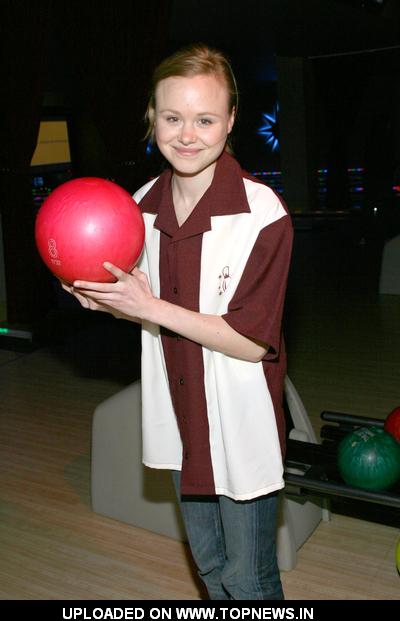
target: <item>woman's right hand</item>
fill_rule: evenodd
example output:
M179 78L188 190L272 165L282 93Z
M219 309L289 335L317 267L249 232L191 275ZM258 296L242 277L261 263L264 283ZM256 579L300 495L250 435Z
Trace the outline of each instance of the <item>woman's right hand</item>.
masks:
M105 312L111 314L116 318L122 318L126 319L135 320L135 319L131 317L127 317L123 314L112 308L104 304L102 304L89 297L84 295L81 291L79 291L70 284L60 279L59 280L63 289L64 290L75 297L84 309L95 311Z
M80 292L79 292L69 283L60 279L61 286L64 290L72 295L76 298L83 308L91 310L95 310L99 311L108 312L106 308L102 308L98 303L91 299L85 296Z

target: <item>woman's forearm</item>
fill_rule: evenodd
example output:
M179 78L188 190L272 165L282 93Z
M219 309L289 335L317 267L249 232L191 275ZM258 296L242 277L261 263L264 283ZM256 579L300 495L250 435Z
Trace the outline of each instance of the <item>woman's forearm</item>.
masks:
M234 330L221 316L205 314L189 310L157 298L152 298L146 310L146 319L151 322L162 326L178 334L194 341L211 350L217 351L229 356L253 362L258 362L263 358L268 349L268 345L256 342Z

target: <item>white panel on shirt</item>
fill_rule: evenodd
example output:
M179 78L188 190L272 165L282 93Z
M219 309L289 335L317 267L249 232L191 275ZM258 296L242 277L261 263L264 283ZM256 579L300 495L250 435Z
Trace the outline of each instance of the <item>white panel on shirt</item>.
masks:
M283 488L283 466L274 410L261 363L243 361L203 348L207 407L210 432L210 445L216 492L240 500L250 499ZM212 217L212 230L203 234L200 292L200 312L222 315L227 312L229 303L238 285L260 231L287 214L278 198L268 187L249 180L244 180L245 187L251 212L216 217Z
M142 324L142 368L141 377L142 399L142 431L143 463L150 467L164 469L181 470L182 444L170 394L168 378L162 345L159 326L145 320ZM144 213L145 231L145 247L137 267L148 275L151 288L155 296L160 295L159 262L160 232L153 226L157 214ZM158 179L153 179L137 191L133 197L138 204Z

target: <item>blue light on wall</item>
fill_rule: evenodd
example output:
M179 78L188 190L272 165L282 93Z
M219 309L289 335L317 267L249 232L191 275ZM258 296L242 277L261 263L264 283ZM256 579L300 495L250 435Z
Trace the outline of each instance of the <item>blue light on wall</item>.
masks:
M270 113L262 113L263 125L259 129L257 133L263 137L266 145L270 148L273 153L279 150L278 129L278 121L279 105L277 101Z

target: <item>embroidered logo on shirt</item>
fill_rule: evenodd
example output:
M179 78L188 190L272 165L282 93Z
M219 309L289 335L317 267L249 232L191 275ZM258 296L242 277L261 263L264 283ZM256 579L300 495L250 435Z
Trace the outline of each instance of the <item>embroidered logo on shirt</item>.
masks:
M225 292L228 287L229 283L231 279L229 272L229 266L225 266L222 270L221 274L218 276L219 282L219 295L221 295Z

